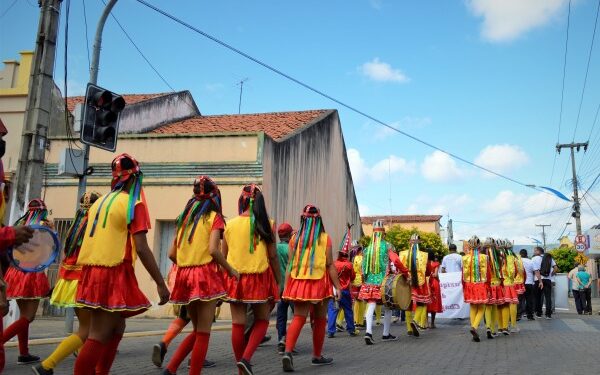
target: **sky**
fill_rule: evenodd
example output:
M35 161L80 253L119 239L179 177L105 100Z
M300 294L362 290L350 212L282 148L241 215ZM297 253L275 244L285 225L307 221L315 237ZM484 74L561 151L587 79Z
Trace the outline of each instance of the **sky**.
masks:
M585 75L598 5L597 0L572 0L566 66L565 53L569 0L475 0L426 2L381 0L307 0L300 2L260 1L148 1L163 10L310 85L390 125L439 148L527 185L550 186L572 196L570 162L567 149L557 156L555 144L590 141L590 149L576 155L581 190L587 190L600 171L600 124L594 122L600 102L600 40L591 50L590 68ZM574 236L575 226L567 203L547 194L484 172L372 121L295 84L152 11L134 0L120 0L112 12L146 57L174 90L190 90L203 115L238 113L239 81L245 79L241 113L334 108L339 112L361 214L440 214L444 225L453 218L455 238L504 236L524 245L541 238L539 224L552 224L547 230L549 243L563 234ZM104 32L98 84L120 93L146 93L171 91L140 55L113 19L109 19ZM102 7L101 0L72 0L70 4L67 70L67 94L82 94L88 79L86 23L90 42ZM35 0L0 0L0 59L18 59L18 51L33 49L39 13ZM583 230L600 222L600 190L598 182L582 203ZM55 78L61 88L64 84L64 43L67 1L63 1Z

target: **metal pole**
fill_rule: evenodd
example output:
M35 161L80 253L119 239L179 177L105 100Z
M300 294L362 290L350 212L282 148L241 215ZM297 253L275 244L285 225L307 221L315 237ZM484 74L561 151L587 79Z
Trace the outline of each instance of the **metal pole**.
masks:
M98 76L100 55L102 40L102 34L106 20L117 1L118 0L110 0L106 6L98 22L93 48L90 70L90 77L89 82L96 85ZM89 163L89 146L85 144L83 146L84 158L82 175L79 176L78 192L77 197L77 209L80 205L80 197L86 192L87 177L86 173ZM72 307L66 310L65 329L67 333L71 333L73 330L74 315Z
M41 198L48 130L50 123L50 113L52 97L52 91L54 87L53 75L55 60L56 43L60 13L61 0L45 0L40 3L41 10L33 63L31 69L31 75L24 122L19 160L16 175L16 187L13 192L10 214L10 223L14 221L22 213L27 202L32 198Z
M536 224L536 227L542 227L542 231L543 245L544 250L546 250L546 238L545 227L549 227L552 225L548 224Z
M572 171L573 177L573 183L575 208L575 212L576 230L578 236L582 234L580 214L580 205L578 193L578 184L576 172L575 158L574 153L574 149L572 146L571 149Z

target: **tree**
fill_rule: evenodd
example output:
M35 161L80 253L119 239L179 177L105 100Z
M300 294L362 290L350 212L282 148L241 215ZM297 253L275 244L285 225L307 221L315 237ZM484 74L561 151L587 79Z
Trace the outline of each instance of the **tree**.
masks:
M392 244L398 252L409 248L409 240L413 233L418 233L421 238L420 250L424 250L427 248L431 248L437 255L442 256L448 253L448 249L443 244L438 234L420 231L415 228L411 229L406 229L399 226L393 226L387 230L385 239ZM359 241L360 246L367 247L371 242L371 237L364 236Z
M549 251L557 265L559 272L563 273L567 273L575 267L575 258L578 254L574 248L562 248L557 248Z

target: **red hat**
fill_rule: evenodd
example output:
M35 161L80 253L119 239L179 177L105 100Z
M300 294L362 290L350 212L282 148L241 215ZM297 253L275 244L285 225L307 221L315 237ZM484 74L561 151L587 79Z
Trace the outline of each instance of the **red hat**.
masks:
M208 199L220 193L219 192L217 185L209 176L202 175L195 178L194 183L193 182L194 187L198 186L199 188L198 193L195 193L195 196L200 199ZM206 184L212 187L208 192L204 190Z
M42 210L47 210L47 208L44 201L40 199L32 199L28 204L28 209L29 211Z
M141 172L139 164L137 160L131 156L125 153L119 155L114 159L111 165L112 173L112 186L114 187L117 183L127 181L131 175L137 174ZM125 169L122 165L123 160L128 159L133 162L134 167L129 169Z
M289 223L285 222L281 224L280 224L278 228L278 235L280 238L283 237L288 237L292 234L293 230L292 226Z
M8 133L8 132L4 124L0 118L0 137L2 137Z

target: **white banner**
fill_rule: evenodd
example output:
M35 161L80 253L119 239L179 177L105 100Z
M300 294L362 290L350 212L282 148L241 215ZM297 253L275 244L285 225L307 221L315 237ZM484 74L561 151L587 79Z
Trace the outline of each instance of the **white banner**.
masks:
M443 313L437 315L437 317L442 318L454 319L457 318L469 318L469 304L465 303L464 300L462 282L462 272L454 272L452 273L439 273L442 300L442 304L444 311Z

